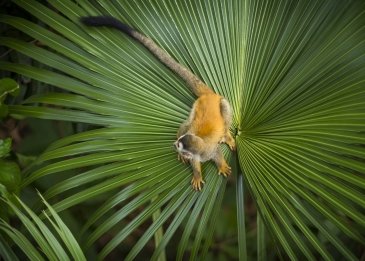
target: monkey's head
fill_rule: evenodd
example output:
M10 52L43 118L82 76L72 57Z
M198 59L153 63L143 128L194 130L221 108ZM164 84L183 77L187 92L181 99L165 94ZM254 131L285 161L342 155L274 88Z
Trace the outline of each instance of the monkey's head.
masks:
M178 153L179 153L183 156L188 159L192 159L194 155L199 153L199 150L203 142L203 140L199 137L193 134L187 134L180 136L174 144L175 147Z

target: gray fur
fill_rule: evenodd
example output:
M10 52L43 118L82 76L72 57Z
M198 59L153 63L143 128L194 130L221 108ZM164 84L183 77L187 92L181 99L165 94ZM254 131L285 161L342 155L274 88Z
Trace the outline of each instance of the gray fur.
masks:
M164 50L160 47L150 38L134 30L131 33L132 37L139 41L141 43L163 63L182 78L188 85L194 93L195 95L199 96L205 93L214 92L208 88L200 79L187 68L179 63Z
M224 158L223 154L218 146L217 149L214 154L214 157L212 158L218 168L220 168L221 167L221 163L225 161Z
M195 109L196 105L195 102L190 112L188 119L186 120L181 124L179 129L177 133L177 138L178 138L183 135L187 133L195 116Z
M229 129L232 123L232 110L230 105L228 101L224 98L222 98L220 104L220 108L221 114L225 122L226 131L229 131Z

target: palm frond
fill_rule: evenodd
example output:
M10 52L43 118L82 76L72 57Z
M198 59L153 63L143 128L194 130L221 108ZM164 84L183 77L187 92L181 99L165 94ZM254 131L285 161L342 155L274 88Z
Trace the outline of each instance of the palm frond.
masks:
M110 14L118 18L151 37L180 62L188 67L217 92L226 97L233 104L234 122L232 128L235 132L238 147L237 182L238 236L241 260L245 257L245 242L242 174L256 202L266 228L290 258L332 259L327 245L335 246L339 253L350 260L357 257L342 243L343 237L365 242L356 225L364 229L365 145L365 79L364 4L359 1L227 1L131 1L100 2L60 0L50 1L51 9L37 1L14 0L45 24L47 28L20 18L2 15L0 21L13 26L41 42L47 49L14 39L1 37L0 42L48 66L50 70L1 62L0 69L15 72L59 88L60 92L32 96L21 105L8 106L11 113L32 117L89 123L101 128L73 135L53 143L25 173L24 186L76 168L78 174L53 184L44 194L47 199L60 199L53 205L54 211L61 211L101 196L113 195L92 214L84 228L98 227L86 238L88 247L131 215L136 214L101 250L99 258L105 257L139 226L149 223L146 233L131 250L126 259L133 259L160 228L165 230L152 259L157 259L179 227L186 223L177 252L177 259L183 259L191 245L190 257L204 259L210 245L227 181L217 176L213 164L204 164L203 171L206 183L200 195L189 188L190 170L178 163L171 147L179 125L187 116L194 98L181 80L166 68L142 46L120 33L106 28L86 28L79 23L79 18L86 15ZM328 232L332 225L343 233L337 237ZM157 219L152 218L155 211L162 211ZM225 158L233 158L225 148ZM319 240L320 236L326 238L326 244Z
M350 259L356 259L340 242L338 238L331 237L326 226L314 220L324 220L342 230L347 236L360 241L364 241L363 235L353 226L345 225L353 222L364 226L363 208L364 204L364 150L365 124L364 119L365 105L364 101L365 43L361 38L365 31L364 16L364 5L355 1L344 4L332 1L316 2L268 1L264 3L253 3L248 8L249 22L247 67L243 96L245 102L242 111L241 134L237 137L240 163L248 183L256 199L261 215L270 230L272 230L290 257L296 259L302 255L294 252L295 244L308 259L315 258L312 253L317 252L325 259L330 259L331 255L322 243L318 240L315 230L319 230L343 255ZM307 239L302 241L302 234Z

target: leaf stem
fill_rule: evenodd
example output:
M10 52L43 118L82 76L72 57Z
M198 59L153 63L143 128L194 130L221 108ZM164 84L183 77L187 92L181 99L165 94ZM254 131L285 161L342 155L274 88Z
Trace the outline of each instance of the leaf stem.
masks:
M238 244L239 256L239 260L247 260L247 252L246 239L245 220L244 197L243 179L243 175L241 170L238 164L237 153L234 153L232 160L232 168L233 174L237 177L236 188L236 192L237 216Z

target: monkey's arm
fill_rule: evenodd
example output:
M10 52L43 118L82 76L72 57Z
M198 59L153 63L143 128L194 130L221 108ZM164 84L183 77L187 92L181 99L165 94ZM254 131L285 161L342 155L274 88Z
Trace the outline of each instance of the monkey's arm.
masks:
M226 143L230 148L231 150L235 150L236 148L236 146L235 141L230 132L230 130L229 130L232 123L232 111L231 107L229 103L226 99L222 98L220 102L220 111L222 116L224 120L225 126L225 135L223 139L220 141Z
M202 188L202 184L204 184L205 183L202 178L201 171L201 163L197 160L193 158L190 162L193 169L193 177L191 183L194 190L199 190L199 192Z

